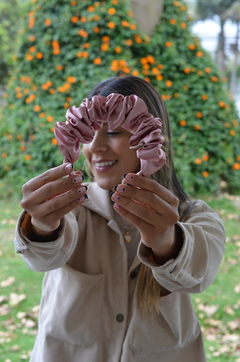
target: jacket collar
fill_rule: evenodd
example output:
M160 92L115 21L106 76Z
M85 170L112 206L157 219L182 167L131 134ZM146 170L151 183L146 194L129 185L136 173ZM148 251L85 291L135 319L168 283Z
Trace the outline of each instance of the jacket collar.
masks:
M92 182L86 185L88 188L88 199L84 202L83 206L96 212L108 220L108 226L114 230L120 235L122 234L117 224L114 219L114 213L113 204L110 197L110 192L112 191L102 189L98 186L96 182ZM128 272L130 273L136 267L141 264L141 263L137 255L136 255Z
M109 190L105 190L99 187L96 182L92 182L92 183L87 184L88 190L88 196L89 198L84 202L83 206L92 210L96 212L105 218L109 221L114 220L114 215L113 204L110 197L110 192Z

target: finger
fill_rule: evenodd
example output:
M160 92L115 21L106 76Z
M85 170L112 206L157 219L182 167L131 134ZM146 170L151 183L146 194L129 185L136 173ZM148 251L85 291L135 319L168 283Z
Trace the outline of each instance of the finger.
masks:
M61 179L57 181L55 182L58 182L59 181L60 185L64 186L66 184L65 181L67 178L67 183L71 186L66 188L69 190L65 191L64 189L64 187L62 191L58 190L60 191L54 193L53 197L59 196L59 195L64 193L68 191L73 188L73 186L70 182L70 180L72 181L74 185L78 185L82 183L80 182L84 180L84 176L82 175L82 171L73 171L72 173L65 178ZM81 179L76 177L78 176L82 176ZM50 198L49 196L48 200ZM55 190L55 187L54 188Z
M123 208L132 214L136 216L141 220L149 224L153 225L158 224L158 222L157 218L159 218L159 215L155 212L148 208L143 204L137 203L133 200L132 199L121 196L117 193L114 193L111 197L114 202L119 206Z
M141 218L136 215L137 214L132 213L128 210L121 206L117 203L114 203L113 207L115 210L117 212L132 224L139 230L141 234L149 233L147 234L149 235L153 235L154 232L155 234L154 226L151 224L145 221Z
M160 198L173 205L174 205L178 204L178 200L176 196L169 190L167 189L163 186L155 181L133 173L127 173L129 174L125 174L123 179L122 182L124 184L128 183L136 188L137 187L158 195Z
M122 196L126 198L129 198L140 204L142 204L146 207L159 214L167 214L173 210L177 211L177 207L175 207L167 202L156 194L154 193L125 184L120 184L115 187L116 193L117 195ZM176 202L176 206L178 206L177 200Z
M50 232L57 229L58 228L60 224L60 220L67 214L86 201L87 197L86 193L85 195L80 196L76 199L68 203L54 211L49 213L41 218L36 220L33 216L34 223L33 221L33 225L44 231Z
M54 198L40 205L36 209L31 212L31 215L34 219L35 225L39 228L46 231L51 231L57 228L59 224L59 220L65 215L84 202L87 198L86 191L87 193L87 186L82 186L62 195Z
M24 184L22 189L24 194L25 193L29 193L34 191L38 189L44 185L48 183L59 179L70 174L73 170L73 166L74 165L65 163L65 164L50 169L30 180L26 183Z
M53 198L54 197L62 195L73 189L77 186L79 187L82 183L84 179L83 175L79 175L73 174L74 175L69 175L69 177L63 178L59 180L52 182L49 183L43 186L38 190L35 193L34 197L36 198L36 202L40 203Z
M113 201L145 221L153 225L157 225L160 221L161 224L163 220L167 224L177 222L179 218L178 207L175 207L169 204L158 196L145 190L137 189L133 187L126 185L118 185L116 188L116 192L111 195Z
M74 178L64 179L69 185L70 190L66 191L66 187L64 183L65 191L60 193L60 189L57 187L58 181L54 182L54 183L43 186L40 190L36 191L29 197L27 201L28 211L31 215L37 217L38 214L39 217L47 215L52 212L56 211L71 202L86 194L87 190L87 186L82 186L81 181L82 183L82 176L77 176L78 182L74 183ZM54 197L47 197L51 192L55 192L58 191L58 195ZM44 199L41 192L43 188L47 188L47 192ZM24 201L23 204L24 207Z
M127 220L130 222L140 231L142 239L147 246L151 247L155 245L161 241L163 242L175 224L176 224L177 218L173 219L165 218L161 217L156 213L148 218L147 213L152 211L145 209L147 210L141 210L138 208L131 212L126 208L117 203L116 202L113 206L116 212L117 212Z
M51 199L58 195L65 193L79 185L83 182L84 178L82 174L72 174L67 177L59 179L60 180L53 181L44 185L38 189L32 192L27 194L23 194L23 198L21 202L21 206L25 209L29 211L34 208L38 205L43 203L50 199Z
M56 219L61 219L70 212L74 210L75 208L84 203L87 199L86 195L84 195L73 201L72 202L65 205L61 208L57 210L57 212L50 214L46 217L53 217L53 219L58 218Z
M48 210L48 212L46 215L47 217L50 213L54 212L58 213L58 209L59 210L63 208L69 204L75 201L81 202L82 201L82 197L87 198L86 194L88 189L87 186L83 185L79 185L79 186L70 191L56 197L47 201L47 202L39 206L42 206Z

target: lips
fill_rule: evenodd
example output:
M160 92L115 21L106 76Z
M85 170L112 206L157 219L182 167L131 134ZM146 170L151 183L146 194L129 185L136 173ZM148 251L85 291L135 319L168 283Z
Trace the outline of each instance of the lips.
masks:
M94 162L95 166L98 167L109 166L117 162L118 161L103 161L101 162Z
M94 161L93 164L96 171L100 173L105 172L112 168L113 165L117 163L117 160L108 161L104 161L103 160L99 161Z

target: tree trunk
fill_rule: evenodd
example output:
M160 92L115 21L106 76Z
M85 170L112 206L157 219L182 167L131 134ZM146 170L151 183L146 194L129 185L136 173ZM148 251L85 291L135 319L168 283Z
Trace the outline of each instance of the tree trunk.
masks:
M135 18L139 26L141 31L145 34L150 35L154 30L156 25L159 23L161 16L163 10L164 0L130 0L130 6Z
M221 19L220 20L220 27L221 29L218 38L218 42L215 59L216 59L216 63L221 72L225 75L227 70L226 64L225 45L225 38L224 27L225 21Z
M234 56L232 68L230 80L230 92L234 95L236 91L237 70L238 64L238 57L239 51L238 47L240 31L240 21L237 22L237 27L236 40L234 46Z

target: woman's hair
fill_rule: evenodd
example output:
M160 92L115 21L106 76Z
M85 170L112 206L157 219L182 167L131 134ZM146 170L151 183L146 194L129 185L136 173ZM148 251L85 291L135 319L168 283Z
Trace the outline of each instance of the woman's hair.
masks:
M193 204L182 188L176 176L174 168L173 156L171 144L171 132L169 118L165 105L160 95L152 85L139 77L129 76L125 76L123 77L114 77L101 82L89 93L88 98L90 99L95 95L102 95L106 97L112 93L122 94L124 96L128 96L134 94L141 98L145 103L149 111L154 117L158 117L163 121L162 134L165 140L162 148L165 152L166 156L166 162L163 168L162 168L150 177L171 191L179 198L179 211L180 221L183 221L189 214L193 206ZM140 311L144 313L159 310L158 306L161 287L153 277L151 269L142 263L138 283L138 304Z

